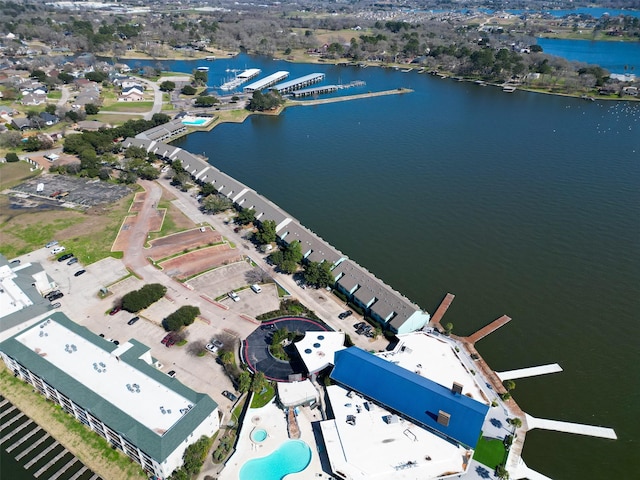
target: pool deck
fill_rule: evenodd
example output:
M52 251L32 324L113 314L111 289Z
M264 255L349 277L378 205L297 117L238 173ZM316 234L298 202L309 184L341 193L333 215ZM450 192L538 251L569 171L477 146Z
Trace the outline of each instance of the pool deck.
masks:
M240 469L248 460L267 456L272 453L284 442L290 440L287 433L287 419L286 412L276 406L272 401L261 409L249 409L245 415L237 444L237 449L224 468L216 477L220 480L238 480ZM285 476L289 480L300 480L312 478L331 478L323 472L312 428L312 422L317 422L322 420L320 413L317 409L313 410L306 407L299 407L298 423L300 430L300 440L304 441L311 449L312 457L309 466L301 472ZM264 441L257 443L251 440L251 434L255 429L264 429L267 433L267 437ZM202 471L199 478L212 474L212 472Z

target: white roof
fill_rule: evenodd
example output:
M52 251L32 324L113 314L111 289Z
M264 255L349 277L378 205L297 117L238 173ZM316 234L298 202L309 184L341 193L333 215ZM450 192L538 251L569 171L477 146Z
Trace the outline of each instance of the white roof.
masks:
M377 354L381 357L406 369L431 380L447 388L452 388L454 382L463 385L462 394L468 396L481 403L488 404L488 400L482 393L473 375L468 371L458 358L458 354L450 343L443 339L424 332L414 332L406 335L398 335L399 342L393 351Z
M340 386L334 385L326 388L335 419L321 422L321 428L330 463L333 471L340 471L348 478L385 480L408 479L423 480L442 476L447 472L452 475L464 473L466 468L464 463L467 453L471 457L472 451L455 445L419 426L393 415L383 408L365 400L354 392L350 393ZM353 416L355 424L347 424L347 416Z
M7 265L2 265L0 268L0 318L11 314L33 304L33 303L30 299L14 281L17 276L11 268Z
M318 392L309 379L298 382L278 382L277 385L278 394L280 401L284 407L296 406L312 402L313 400L318 401Z
M298 352L306 366L309 373L315 373L334 363L334 352L344 349L345 336L344 332L312 331L314 332L306 332L304 337L295 343Z
M192 406L188 400L168 387L146 375L132 366L120 360L116 354L121 354L133 346L127 342L111 353L57 322L50 319L41 324L40 328L32 328L17 336L16 340L39 355L53 366L69 375L119 409L159 435L164 435Z

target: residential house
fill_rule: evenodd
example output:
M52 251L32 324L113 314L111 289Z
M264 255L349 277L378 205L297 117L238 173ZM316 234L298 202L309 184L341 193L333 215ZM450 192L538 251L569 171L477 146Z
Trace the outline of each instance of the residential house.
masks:
M46 126L49 126L57 124L60 120L58 116L51 114L47 112L42 112L41 114L40 112L40 117Z
M85 120L77 122L76 127L78 130L89 131L97 131L101 128L108 127L108 124L97 121Z
M39 105L46 102L47 96L42 94L28 93L22 97L21 103L24 105Z
M118 97L118 101L121 102L133 102L140 101L144 100L144 95L141 93L136 89L132 89L126 93L124 93Z
M11 125L15 128L22 131L28 129L32 128L32 124L30 119L25 117L20 117L22 118L13 118L11 121Z

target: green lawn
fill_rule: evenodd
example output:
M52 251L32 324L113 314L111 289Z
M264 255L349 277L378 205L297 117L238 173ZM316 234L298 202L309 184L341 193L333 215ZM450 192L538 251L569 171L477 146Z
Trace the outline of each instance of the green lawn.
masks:
M492 469L501 464L505 458L506 454L506 450L502 441L497 439L489 439L482 437L477 444L473 459L486 466Z
M275 391L273 385L268 384L264 393L257 393L253 396L251 404L251 408L260 408L268 404L272 400L275 395Z
M105 106L101 108L102 111L125 112L146 112L150 110L153 106L153 101L141 101L139 102L118 102L111 105Z

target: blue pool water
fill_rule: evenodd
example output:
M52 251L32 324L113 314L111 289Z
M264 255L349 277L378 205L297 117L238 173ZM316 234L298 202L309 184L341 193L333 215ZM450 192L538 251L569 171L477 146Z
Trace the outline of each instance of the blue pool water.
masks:
M267 436L267 432L263 429L257 429L252 432L251 437L253 441L259 443L265 440Z
M198 126L202 125L206 123L208 119L200 118L199 118L195 120L182 120L182 123L185 125L194 125Z
M239 474L240 480L281 480L288 474L301 472L309 465L311 458L311 449L305 442L298 440L292 440L284 443L275 451L268 456L247 461L242 467Z

